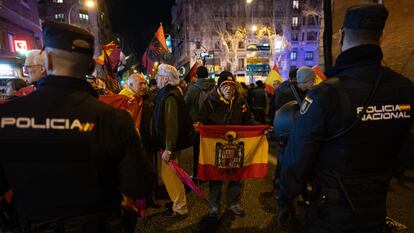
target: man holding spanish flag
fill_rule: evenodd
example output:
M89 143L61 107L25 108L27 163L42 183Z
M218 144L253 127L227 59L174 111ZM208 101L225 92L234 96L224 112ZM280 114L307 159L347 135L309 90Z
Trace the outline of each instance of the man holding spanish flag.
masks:
M209 130L222 130L223 125L247 125L255 123L252 118L246 102L244 98L239 98L235 88L235 80L233 76L230 72L224 71L220 75L217 85L212 91L204 102L200 114L200 120L205 125L221 125L215 129L211 126L205 126L212 128ZM206 157L212 158L211 151L208 152L207 156L202 155L206 152L203 148L203 143L209 143L202 138L207 134L206 130L203 125L200 129L201 134L200 157L198 176L203 180L209 180L209 206L208 217L217 220L220 214L220 203L222 180L226 180L226 174L229 180L227 198L228 196L227 208L232 211L235 215L244 216L244 211L240 204L240 197L242 185L241 178L243 177L238 178L236 174L229 170L223 171L223 173L217 172L216 168L223 164L218 161L210 163ZM236 140L236 130L226 132L226 137L231 141ZM220 143L215 143L217 152L217 146L221 145ZM206 146L205 149L212 148L211 146ZM218 150L224 151L222 147ZM240 142L236 147L240 146ZM213 140L218 140L213 137Z

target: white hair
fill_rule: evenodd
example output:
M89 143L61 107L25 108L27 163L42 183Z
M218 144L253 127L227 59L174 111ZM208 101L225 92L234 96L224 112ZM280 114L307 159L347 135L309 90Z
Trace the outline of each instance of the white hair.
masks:
M143 74L141 73L134 73L132 74L128 77L127 82L128 86L132 86L134 81L137 79L135 78L141 78L145 79Z
M35 50L29 50L27 53L24 66L29 66L38 65L45 66L45 53L38 49L33 49Z
M168 84L175 86L176 86L180 83L179 74L176 68L173 66L166 64L162 64L158 66L158 70L157 75L162 76L169 77Z

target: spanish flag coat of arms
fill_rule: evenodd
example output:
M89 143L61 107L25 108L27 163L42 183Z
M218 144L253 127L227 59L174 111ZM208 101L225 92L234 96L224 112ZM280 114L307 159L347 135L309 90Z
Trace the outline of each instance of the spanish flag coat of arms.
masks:
M268 155L268 144L265 132L269 127L264 125L256 126L224 125L200 126L200 155L198 167L198 177L202 180L232 180L255 179L263 178L267 176Z

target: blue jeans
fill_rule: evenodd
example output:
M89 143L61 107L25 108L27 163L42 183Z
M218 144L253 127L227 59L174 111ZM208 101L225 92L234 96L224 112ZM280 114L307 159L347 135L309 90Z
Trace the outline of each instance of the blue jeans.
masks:
M222 189L222 181L210 181L209 184L209 207L210 209L215 208L220 209L220 201ZM239 204L240 200L241 190L242 186L242 182L240 181L229 181L228 184L227 199L227 203L230 207L234 205Z

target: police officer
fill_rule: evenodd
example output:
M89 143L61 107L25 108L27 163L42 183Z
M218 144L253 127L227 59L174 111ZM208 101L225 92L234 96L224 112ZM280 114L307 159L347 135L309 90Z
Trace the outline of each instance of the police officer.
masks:
M146 156L131 118L127 112L115 109L99 101L91 86L83 78L92 72L94 67L93 55L94 47L94 38L89 32L71 25L49 22L45 22L43 26L44 51L46 59L47 76L38 81L38 90L29 95L0 106L0 140L1 152L0 188L1 196L8 188L13 191L19 217L20 226L23 232L68 232L87 233L110 232L125 232L121 216L121 206L122 194L135 199L146 197L151 191L156 180L156 174Z
M335 66L329 74L331 78L308 92L300 111L300 114L288 143L282 166L282 170L278 200L279 206L278 223L286 227L295 213L290 201L304 189L305 183L311 179L314 184L315 196L306 212L305 232L354 232L383 232L385 224L387 189L390 179L398 172L403 157L413 151L401 151L402 148L412 150L413 139L409 137L409 131L413 124L414 86L412 82L398 73L381 66L382 52L379 43L388 13L387 9L382 4L362 4L351 7L347 10L341 34L341 46L342 52L337 59Z

